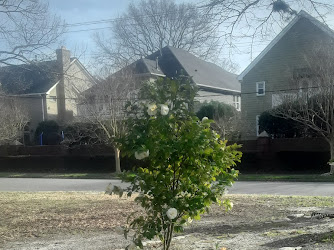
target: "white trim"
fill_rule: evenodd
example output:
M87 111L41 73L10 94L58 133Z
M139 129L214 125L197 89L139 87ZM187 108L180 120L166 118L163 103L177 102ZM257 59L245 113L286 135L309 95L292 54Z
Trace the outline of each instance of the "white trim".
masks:
M51 91L55 88L56 88L56 87L59 83L61 81L57 81L46 93L46 95L49 95Z
M260 60L274 47L289 30L303 17L306 18L312 22L312 23L332 37L334 37L334 35L333 31L324 24L319 21L315 18L310 15L306 12L304 11L300 11L294 19L276 36L263 51L259 54L237 78L241 82L246 74L247 75Z
M6 95L10 97L27 96L39 96L47 94L45 93L30 93L28 94L12 94Z
M267 82L263 81L259 81L261 82L256 82L256 96L265 96L265 83ZM261 94L259 94L259 85L262 84L263 84L263 93Z
M195 82L196 85L200 87L202 87L214 89L220 90L233 92L236 93L242 93L240 92L242 91L229 89L217 87L201 84L198 84Z
M77 63L78 66L82 68L84 73L85 73L88 78L90 78L93 84L97 85L97 83L94 78L88 71L82 63L75 57L74 57L67 70L75 63Z
M41 94L41 99L42 113L42 121L45 121L45 110L43 109L45 109L44 105L45 106L44 102L44 98Z

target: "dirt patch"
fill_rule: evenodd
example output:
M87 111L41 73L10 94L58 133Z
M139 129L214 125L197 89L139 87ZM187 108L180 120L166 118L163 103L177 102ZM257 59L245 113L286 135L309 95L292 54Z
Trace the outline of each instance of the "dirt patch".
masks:
M125 223L127 215L133 212L141 213L141 209L134 203L133 199L123 199L98 193L59 192L53 193L32 193L2 192L0 196L0 248L5 249L123 249L129 242L115 232L115 227ZM249 195L228 195L234 204L233 211L226 212L223 207L212 206L210 213L203 216L200 221L195 221L181 234L176 235L172 245L174 250L201 249L278 249L284 247L302 247L302 249L334 249L334 221L330 219L310 219L311 213L322 208L334 207L334 197L263 196ZM160 243L156 241L147 241L145 249L159 249ZM289 215L304 214L304 216L294 217Z

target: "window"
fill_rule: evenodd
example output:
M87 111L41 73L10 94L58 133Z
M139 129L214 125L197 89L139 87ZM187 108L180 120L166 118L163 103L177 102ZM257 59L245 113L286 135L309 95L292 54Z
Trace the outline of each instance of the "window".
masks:
M240 110L240 96L233 96L233 105L239 112Z
M265 82L263 81L261 82L256 82L256 95L259 96L264 96L265 94Z

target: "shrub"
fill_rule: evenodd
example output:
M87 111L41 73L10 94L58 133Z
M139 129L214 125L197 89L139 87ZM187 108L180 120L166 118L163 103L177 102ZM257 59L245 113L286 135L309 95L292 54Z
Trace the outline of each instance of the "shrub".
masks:
M35 140L36 144L40 144L40 137L43 132L42 138L43 136L43 145L58 145L61 141L61 137L59 129L61 129L60 128L57 122L52 120L47 120L49 121L43 121L39 123L37 129L36 127L35 136Z
M100 127L93 123L89 123L78 122L67 125L64 129L64 138L65 136L64 142L70 146L79 145L85 145L104 144L106 140L103 140L104 136L103 137L104 133L103 131Z
M201 104L199 109L196 114L199 119L206 117L215 121L212 125L212 129L213 129L218 133L225 139L236 141L240 139L241 126L240 117L240 113L231 105L215 101L207 102Z
M314 132L311 131L301 124L290 119L285 119L271 114L271 111L265 111L260 115L259 119L259 123L260 131L265 131L269 134L274 138L286 138L311 137L315 136Z
M225 205L228 210L233 206L229 200L221 200L225 188L233 183L239 172L232 168L241 157L241 153L237 151L238 145L227 146L225 141L221 140L219 135L209 127L213 121L207 119L199 120L192 111L194 98L196 94L196 88L187 77L173 80L166 78L153 83L143 84L139 94L142 101L127 106L129 113L128 126L129 130L125 138L121 140L123 151L129 156L145 162L144 166L134 168L135 175L122 174L121 178L125 181L130 181L130 187L126 190L130 196L133 192L140 193L135 200L145 209L146 215L135 218L130 218L131 222L123 228L126 237L130 229L136 230L133 239L133 244L142 248L142 242L144 238L151 239L157 235L162 242L164 249L169 249L173 233L182 231L184 226L193 219L200 219L200 215L206 212L213 202ZM114 192L122 194L123 190L115 186Z

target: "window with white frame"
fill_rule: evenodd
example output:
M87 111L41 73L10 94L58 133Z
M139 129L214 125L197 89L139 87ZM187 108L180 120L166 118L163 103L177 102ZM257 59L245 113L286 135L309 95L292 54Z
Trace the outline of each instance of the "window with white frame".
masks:
M260 81L262 82L256 82L256 95L259 96L264 96L265 94L265 81Z
M240 96L234 95L233 98L233 105L239 112L240 110Z

